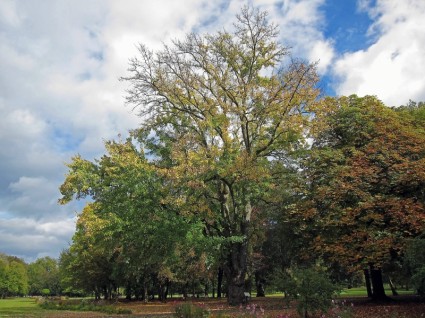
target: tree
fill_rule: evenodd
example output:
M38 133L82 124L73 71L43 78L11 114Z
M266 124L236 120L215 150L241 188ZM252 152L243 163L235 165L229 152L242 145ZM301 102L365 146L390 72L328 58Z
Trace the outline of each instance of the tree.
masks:
M22 260L16 257L7 255L0 253L0 298L4 298L8 296L20 296L28 294L28 284L27 267L26 263Z
M305 114L313 112L318 91L314 88L317 81L315 66L289 58L288 50L276 41L278 30L274 25L268 23L267 14L251 8L245 7L238 16L232 32L224 31L206 35L188 34L184 40L177 40L155 52L140 44L138 57L130 60L129 76L123 79L129 81L132 87L128 90L127 102L137 107L143 119L143 125L139 132L140 139L146 149L150 150L158 169L169 181L169 202L173 202L187 217L199 219L204 223L206 234L224 239L222 244L226 257L224 267L228 284L228 299L230 304L242 303L244 299L244 287L247 271L249 244L253 214L257 212L256 205L275 181L271 177L269 168L272 162L284 158L299 142L310 118Z
M115 283L112 276L113 272L113 265L111 261L111 255L114 251L108 243L111 239L104 230L107 222L100 218L94 213L97 208L96 203L91 203L86 205L82 212L79 216L76 227L76 232L73 237L73 242L69 249L61 253L60 262L62 287L69 292L83 291L87 293L94 293L96 299L100 299L102 293L106 299L110 298Z
M423 235L410 241L408 243L404 259L404 266L406 266L411 274L412 285L416 288L418 294L425 295L425 257L423 252L425 249L425 242L424 235Z
M309 157L304 168L310 189L310 196L304 209L304 217L312 222L316 228L315 247L331 260L344 265L351 270L370 269L373 290L371 297L378 299L385 298L381 274L382 267L393 259L401 256L408 238L413 238L422 232L425 224L425 134L404 116L400 116L393 110L386 107L374 97L368 96L361 98L353 95L349 97L331 98L323 101L333 105L333 110L323 120L324 127L315 140Z
M176 246L184 242L191 231L196 230L197 224L181 217L173 204L165 204L163 199L164 183L162 179L148 162L142 150L138 148L137 141L130 137L126 140L118 142L110 141L105 144L107 152L101 159L92 162L76 156L68 166L70 170L61 188L62 197L61 202L65 204L74 198L78 199L90 197L96 202L87 205L79 217L77 228L70 251L75 259L69 266L75 266L85 273L98 273L90 279L83 274L82 284L94 281L88 288L99 288L99 281L103 281L102 286L108 286L120 284L126 287L128 298L133 294L146 300L149 285L153 280L158 286L160 298L165 298L167 285L174 275ZM71 276L77 270L70 270ZM75 278L74 283L80 281Z
M58 260L49 257L38 258L35 262L28 264L29 293L29 294L34 295L41 295L43 289L49 289L52 294L56 295L60 295L61 291L60 284L59 271Z

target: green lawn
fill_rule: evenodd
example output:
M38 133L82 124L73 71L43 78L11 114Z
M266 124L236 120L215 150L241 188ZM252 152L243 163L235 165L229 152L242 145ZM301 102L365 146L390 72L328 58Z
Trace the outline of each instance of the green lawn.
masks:
M10 299L0 299L0 317L15 317L19 315L26 315L30 314L36 316L46 311L37 306L36 299L30 298L12 298Z
M367 292L365 287L358 287L356 288L345 289L341 292L340 296L345 297L366 296L367 296ZM409 295L414 294L414 291L412 290L396 289L400 296L401 295ZM390 288L385 288L386 295L388 296L392 296L392 293Z
M354 297L367 296L367 292L365 287L355 287L357 288L343 289L340 294L340 297ZM410 295L414 294L414 291L412 290L396 289L400 296L401 295ZM385 291L387 296L392 296L392 293L390 288L386 286L385 287ZM272 297L278 296L282 296L283 298L284 294L282 293L277 292L269 295L267 296L274 296ZM253 292L253 295L255 295L255 292Z

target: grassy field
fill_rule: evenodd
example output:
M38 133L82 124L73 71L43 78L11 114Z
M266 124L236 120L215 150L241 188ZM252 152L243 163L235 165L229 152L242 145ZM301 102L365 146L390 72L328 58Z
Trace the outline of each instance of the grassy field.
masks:
M100 313L88 312L83 313L79 312L60 311L54 310L47 310L43 309L37 304L37 300L34 298L9 298L7 299L0 299L0 317L3 318L71 318L93 318L104 317L105 315Z
M358 288L354 288L346 289L342 290L340 296L345 297L367 296L367 292L365 287L356 287ZM410 295L414 294L414 290L400 290L402 289L396 291L401 295ZM392 294L391 289L387 288L385 288L386 295L391 296Z
M0 299L0 317L13 317L19 315L23 315L28 314L35 315L40 314L45 311L39 307L36 302L36 299L30 298L13 298L11 299Z

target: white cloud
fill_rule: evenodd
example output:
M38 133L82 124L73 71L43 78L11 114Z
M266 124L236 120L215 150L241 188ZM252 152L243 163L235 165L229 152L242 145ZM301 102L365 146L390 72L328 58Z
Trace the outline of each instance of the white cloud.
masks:
M11 26L18 26L21 22L23 18L19 13L16 6L16 2L12 0L4 0L0 2L0 21Z
M348 53L339 58L335 64L334 71L341 81L336 88L337 94L344 95L355 93L362 96L367 94L376 95L387 104L396 106L407 103L409 99L418 100L425 100L425 83L423 79L422 67L425 63L425 55L421 52L425 52L425 2L418 0L407 1L387 0L380 0L375 7L371 8L369 3L362 8L368 8L370 15L376 19L370 30L371 36L376 37L376 42L366 50Z
M0 240L2 243L2 252L9 253L23 258L28 262L33 262L36 258L45 256L58 257L61 251L68 247L75 229L75 219L67 219L54 222L47 222L37 221L27 218L14 218L12 219L0 219Z
M333 61L335 54L332 42L323 40L317 40L314 44L309 54L308 59L313 62L318 61L318 70L319 74L323 74L327 72L328 69Z

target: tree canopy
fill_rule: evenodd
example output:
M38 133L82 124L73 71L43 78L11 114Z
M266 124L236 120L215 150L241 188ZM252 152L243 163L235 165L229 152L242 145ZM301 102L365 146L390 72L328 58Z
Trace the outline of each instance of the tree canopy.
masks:
M349 97L331 98L325 102L333 104L334 109L325 119L325 128L318 136L312 146L312 151L305 164L305 173L308 180L310 195L308 202L309 208L304 207L309 217L319 229L315 239L315 246L332 260L354 270L370 267L379 269L393 259L401 256L408 238L416 237L422 233L425 225L425 199L424 195L425 177L425 134L411 122L385 106L377 98L370 96L360 98L354 95Z

